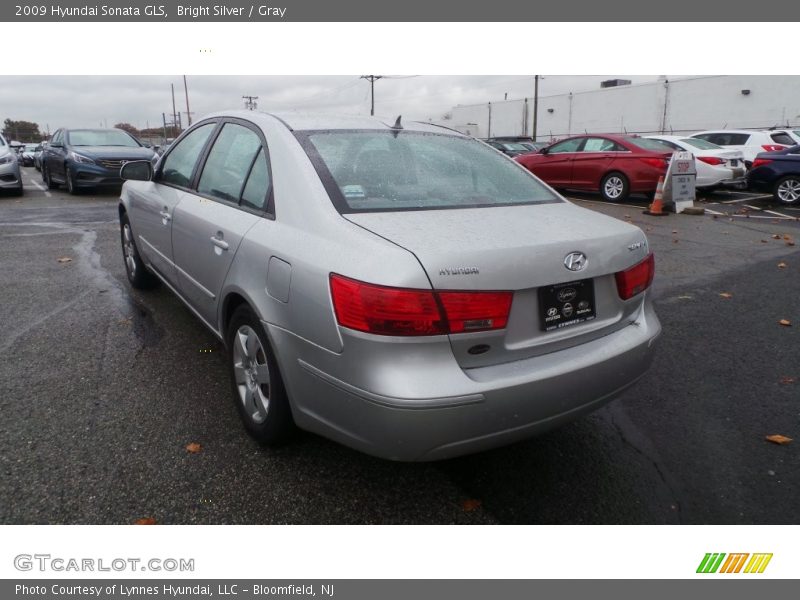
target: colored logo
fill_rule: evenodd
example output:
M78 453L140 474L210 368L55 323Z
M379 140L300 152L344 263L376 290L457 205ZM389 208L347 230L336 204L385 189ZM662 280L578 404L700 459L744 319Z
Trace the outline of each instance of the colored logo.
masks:
M725 573L729 574L734 573L763 573L770 561L773 555L772 553L733 553L729 554L721 553L706 553L696 571L698 573Z

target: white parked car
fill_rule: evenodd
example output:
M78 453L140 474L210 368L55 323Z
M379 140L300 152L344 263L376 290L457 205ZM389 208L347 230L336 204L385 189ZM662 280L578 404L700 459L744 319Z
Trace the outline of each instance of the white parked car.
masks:
M740 150L744 153L745 166L749 169L758 153L778 151L797 144L790 135L780 131L725 130L715 130L713 131L701 131L688 137L701 139L731 150Z
M710 188L723 187L742 188L746 187L746 170L742 151L722 147L702 139L671 135L652 135L647 137L661 142L674 150L691 152L695 157L697 175L696 188Z

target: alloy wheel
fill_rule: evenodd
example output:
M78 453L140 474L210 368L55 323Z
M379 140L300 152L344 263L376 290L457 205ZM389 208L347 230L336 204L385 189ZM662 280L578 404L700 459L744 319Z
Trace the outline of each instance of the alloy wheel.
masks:
M785 203L794 203L800 200L800 180L794 179L786 179L785 181L781 182L777 189L777 195L780 200Z
M123 250L125 259L126 267L128 271L129 277L134 278L136 274L136 270L135 249L131 230L129 224L126 223L123 228Z
M616 176L612 176L607 179L604 186L604 190L605 194L608 198L615 199L619 198L622 195L624 187L624 183L620 177Z
M256 423L263 423L267 417L270 401L270 372L265 352L261 342L254 329L247 325L242 325L236 332L233 342L233 368L235 381L245 413Z

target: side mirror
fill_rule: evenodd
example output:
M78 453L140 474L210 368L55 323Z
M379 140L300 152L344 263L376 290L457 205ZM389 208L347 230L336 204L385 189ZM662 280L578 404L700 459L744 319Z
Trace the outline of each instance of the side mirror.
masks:
M540 154L547 155L549 152L549 147L546 146L542 148L539 151Z
M63 144L59 142L54 142L49 144L49 146L53 148L63 148Z
M150 181L153 176L153 167L151 161L132 161L123 165L120 170L120 176L123 180L144 181Z

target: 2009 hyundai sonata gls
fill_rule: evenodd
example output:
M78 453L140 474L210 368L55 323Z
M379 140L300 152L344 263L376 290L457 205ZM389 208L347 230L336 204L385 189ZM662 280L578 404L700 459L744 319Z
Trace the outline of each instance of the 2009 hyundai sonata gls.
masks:
M163 282L225 343L235 401L248 432L264 443L282 442L296 425L373 455L400 460L433 460L474 452L529 437L601 406L645 374L660 327L648 296L654 265L645 235L636 227L569 204L521 166L477 140L428 124L384 122L373 118L232 112L208 117L181 135L153 169L149 162L126 163L121 172L126 181L119 206L123 252L129 281L136 288Z

